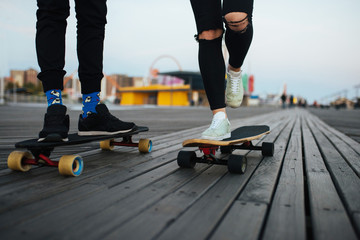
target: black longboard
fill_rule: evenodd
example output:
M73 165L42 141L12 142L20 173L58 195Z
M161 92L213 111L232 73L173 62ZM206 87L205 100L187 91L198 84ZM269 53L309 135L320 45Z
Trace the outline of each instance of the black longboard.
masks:
M245 156L235 155L231 153L236 149L255 150L261 150L263 156L273 156L274 150L274 144L269 142L263 142L261 146L254 146L251 141L258 139L263 136L270 133L270 129L269 126L263 125L256 125L252 126L246 126L235 129L231 133L231 137L226 139L220 140L194 139L188 139L183 142L183 147L198 147L201 153L203 153L201 157L198 158L195 151L180 151L177 158L178 166L188 168L193 168L196 163L203 163L214 164L227 165L229 172L236 173L245 173L247 165L247 160ZM230 154L227 159L222 157L220 158L216 157L216 151L220 149L221 153Z
M95 141L100 141L100 148L103 150L112 150L116 146L138 147L139 151L146 154L152 150L152 142L148 139L142 139L137 143L132 141L132 136L141 132L149 131L147 127L138 126L138 127L129 132L112 135L86 136L79 136L77 133L69 134L68 141L50 142L38 142L38 139L32 139L19 142L15 144L15 148L23 148L29 151L13 151L8 158L8 167L11 169L21 171L29 171L32 165L42 165L58 167L60 174L64 175L79 176L83 169L83 161L81 157L77 155L66 155L61 157L59 161L53 161L49 158L51 153L55 147L70 145L84 144ZM122 138L122 141L116 141L117 138Z

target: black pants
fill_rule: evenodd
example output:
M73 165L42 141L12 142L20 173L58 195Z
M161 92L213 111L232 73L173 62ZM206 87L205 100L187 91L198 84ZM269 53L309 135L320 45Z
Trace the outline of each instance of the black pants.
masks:
M51 89L63 89L63 78L66 73L63 68L65 64L65 37L67 22L66 20L70 13L69 0L37 0L38 8L37 12L36 37L36 48L38 61L41 71L37 77L42 81L43 87L45 92ZM105 33L106 15L107 13L106 0L75 0L75 7L77 22L77 52L79 64L78 73L81 84L81 89L83 94L101 91L101 80L103 77L102 68L103 70L103 45Z
M226 24L225 42L229 52L229 64L234 67L238 68L242 66L244 60L251 43L253 34L252 20L253 4L253 0L223 0L223 6L221 6L221 0L191 0L191 4L193 9L198 33L199 34L207 30L223 29L223 20L225 15L232 12L243 12L247 13L249 23L245 32L236 32L230 29ZM226 107L225 106L225 64L222 52L222 37L212 40L204 40L198 39L199 45L199 65L203 80L206 93L212 110Z

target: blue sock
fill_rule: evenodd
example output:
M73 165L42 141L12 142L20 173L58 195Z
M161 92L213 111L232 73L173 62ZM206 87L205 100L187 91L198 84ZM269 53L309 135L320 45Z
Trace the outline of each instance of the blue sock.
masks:
M48 106L55 104L61 104L62 106L62 101L61 90L57 89L51 89L53 90L49 90L45 92L47 98Z
M92 92L94 93L87 94L83 94L82 99L83 97L83 115L82 113L83 118L85 118L87 117L89 113L97 113L95 108L100 102L100 92Z

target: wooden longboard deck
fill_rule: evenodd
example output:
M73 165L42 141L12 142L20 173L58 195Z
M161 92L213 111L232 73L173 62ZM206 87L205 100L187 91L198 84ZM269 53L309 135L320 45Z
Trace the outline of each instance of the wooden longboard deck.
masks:
M225 146L237 144L257 139L265 135L270 133L270 129L269 126L263 125L257 125L253 126L247 126L241 127L236 129L231 132L231 137L223 140L218 140L196 139L189 139L184 141L183 143L183 147L197 147L207 145L221 146Z
M89 136L80 136L76 133L70 134L68 136L68 141L64 142L38 142L38 139L32 139L19 142L15 144L16 149L17 148L38 149L51 148L59 146L68 145L73 145L91 142L94 141L99 141L109 139L125 137L134 135L139 133L142 132L148 131L148 127L138 126L137 128L129 132L112 135Z

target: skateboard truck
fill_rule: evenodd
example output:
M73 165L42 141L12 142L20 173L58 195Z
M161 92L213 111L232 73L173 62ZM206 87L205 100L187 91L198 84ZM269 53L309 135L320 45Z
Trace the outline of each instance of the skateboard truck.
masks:
M266 153L262 155L266 156L270 154L272 157L271 152L273 152L273 145L272 147L270 142L270 146L256 146L250 141L247 142L245 142L240 145L234 145L224 146L220 146L221 153L230 153L236 149L245 150L256 150L263 151L263 148L264 150L269 152L268 154ZM265 145L268 143L264 143Z
M124 139L120 142L115 141L113 140L111 141L111 145L116 146L134 147L137 147L144 145L144 146L148 148L141 149L143 148L140 147L139 150L141 152L150 152L152 147L152 143L150 142L148 142L144 139L140 139L139 143L133 142L132 140L132 136L127 136L122 138ZM147 147L148 144L150 144L151 145ZM104 149L102 150L106 150L108 149ZM150 147L150 151L149 149Z
M220 147L216 146L201 146L200 145L199 150L205 154L203 155L211 155L209 154L215 155L215 153L218 149Z
M151 152L152 148L152 141L148 139L140 139L138 143L132 141L132 136L125 136L122 141L119 142L112 139L105 140L100 142L100 148L103 150L113 150L114 146L136 147L138 147L140 153L147 153Z
M32 153L25 151L14 151L9 154L8 160L8 167L11 169L25 172L26 171L30 170L32 165L44 165L54 167L58 167L60 174L65 175L74 176L78 176L82 173L83 167L83 161L81 157L77 155L65 155L61 157L59 161L54 161L50 159L48 155L48 150L41 154L41 151L32 151Z
M36 165L43 164L49 166L58 167L59 162L55 161L53 161L46 155L41 153L36 155L33 152L34 159L32 159L24 158L23 161L24 164Z
M218 151L219 147L220 146L214 146L208 145L210 146L200 146L199 149L203 154L203 156L201 157L197 157L197 162L202 163L215 164L226 165L226 161L216 158L216 151Z

